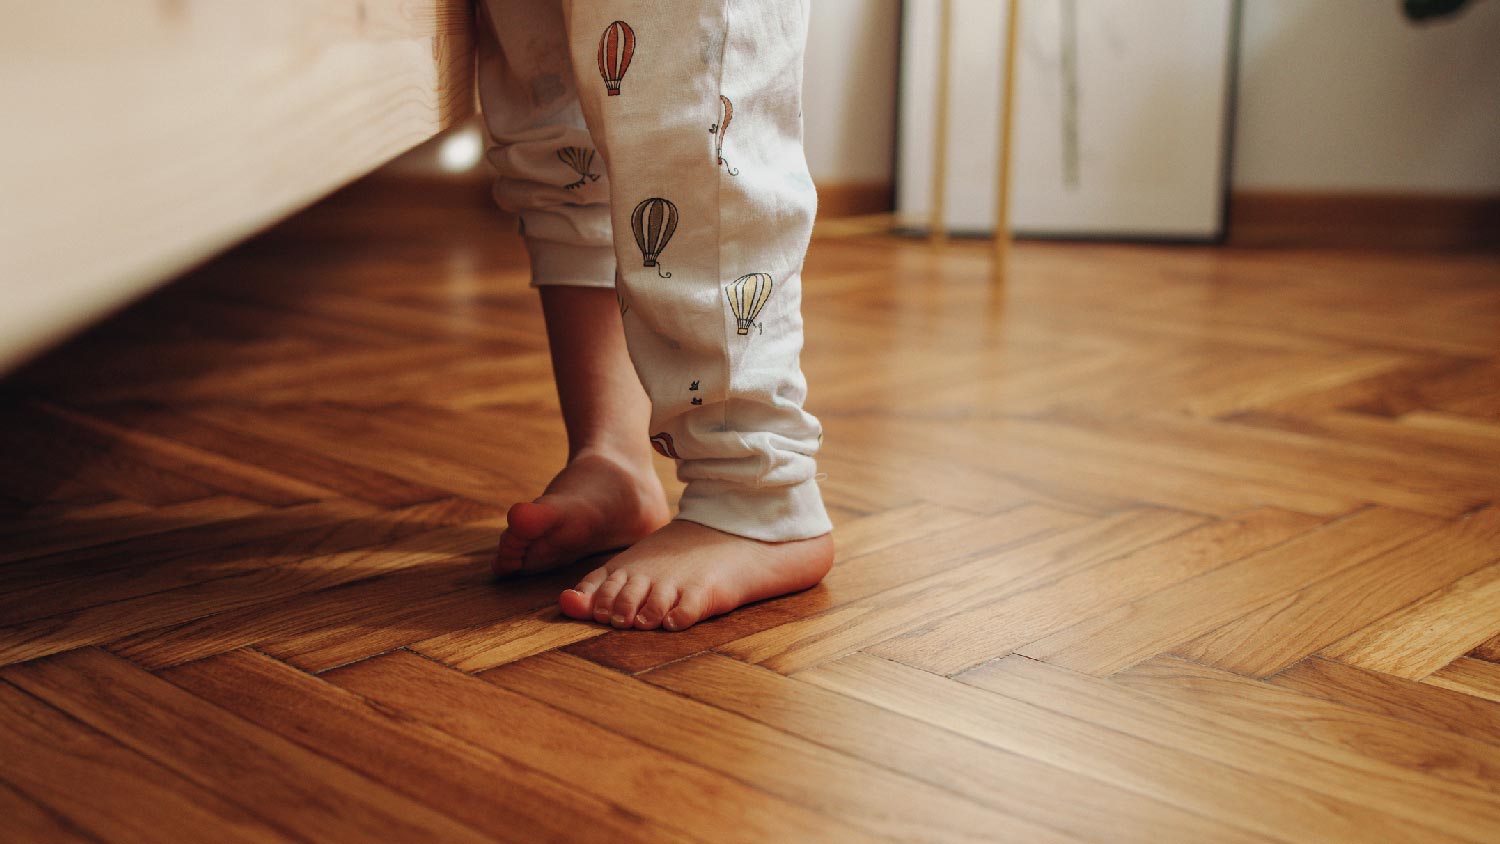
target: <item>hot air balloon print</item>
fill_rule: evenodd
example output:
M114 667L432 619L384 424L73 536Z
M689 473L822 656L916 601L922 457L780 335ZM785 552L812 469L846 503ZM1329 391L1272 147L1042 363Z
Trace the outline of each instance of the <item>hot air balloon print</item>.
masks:
M672 459L681 459L674 446L673 439L669 433L661 432L650 437L651 444L655 450L663 456Z
M638 246L643 256L643 267L657 267L659 277L670 278L672 273L663 271L658 264L658 258L672 237L678 222L678 210L674 203L662 198L654 197L644 200L636 206L631 217L632 229Z
M621 82L629 67L635 48L635 35L632 28L623 21L617 20L610 24L601 36L598 52L598 64L600 73L605 83L608 96L618 96L621 92L620 88Z
M773 278L767 273L749 273L724 287L731 311L736 319L737 331L738 335L747 335L773 290Z
M721 94L719 98L721 103L721 118L719 122L710 126L710 132L716 135L715 153L718 164L725 166L728 173L732 176L737 176L739 171L730 167L722 155L722 150L726 131L733 118L733 104L729 98Z
M555 155L581 177L577 181L564 185L565 189L572 190L582 186L588 182L599 180L599 175L591 172L591 168L595 155L595 150L587 148L571 146L558 149Z

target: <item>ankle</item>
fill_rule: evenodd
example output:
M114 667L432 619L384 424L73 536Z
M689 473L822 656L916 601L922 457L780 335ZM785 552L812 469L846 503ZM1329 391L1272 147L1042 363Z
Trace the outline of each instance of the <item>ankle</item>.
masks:
M651 462L651 452L648 445L640 443L628 443L615 438L600 438L569 446L568 465L595 460L602 460L625 467L634 467Z

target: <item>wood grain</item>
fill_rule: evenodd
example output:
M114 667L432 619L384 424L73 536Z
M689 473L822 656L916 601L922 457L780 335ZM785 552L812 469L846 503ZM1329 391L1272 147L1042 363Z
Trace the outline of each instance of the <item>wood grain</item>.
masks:
M1278 510L1257 510L1239 517L1216 522L1156 542L1041 585L932 622L899 637L863 649L867 652L937 673L952 674L1075 624L1279 543L1315 526L1316 518Z
M316 841L346 841L349 836L482 842L494 839L307 750L273 732L254 725L100 650L82 650L1 670L0 677L200 785L214 789L297 836ZM284 774L298 770L319 783L313 790Z
M1488 640L1500 627L1500 618L1493 609L1500 604L1500 561L1454 582L1417 602L1407 606L1323 649L1322 655L1350 664L1409 679L1422 679Z
M960 675L960 679L991 692L1064 712L1162 745L1213 757L1243 770L1406 819L1410 823L1476 843L1486 839L1500 816L1500 802L1490 793L1471 786L1413 774L1409 769L1366 753L1310 739L1284 728L1284 713L1270 712L1247 718L1172 697L1141 695L1125 686L1014 655Z
M469 744L438 730L395 715L337 687L290 668L276 660L248 651L235 651L175 668L164 675L173 683L266 729L285 731L296 742L507 842L684 842L691 839L584 794L562 781ZM578 823L579 814L589 818L588 823Z
M37 5L9 17L0 45L7 75L35 80L24 89L8 89L0 105L12 125L0 157L8 213L0 227L0 276L9 305L0 315L0 369L222 248L419 143L472 112L472 15L457 0L367 0L358 4L259 3L254 6L201 0L164 4L141 0L122 0L101 11L84 30L61 8ZM349 114L357 114L361 132L348 132ZM108 125L107 140L94 129Z
M1085 622L1079 623L1018 650L1025 655L1096 674L1109 674L1183 642L1257 608L1287 590L1300 586L1414 539L1438 526L1432 520L1399 511L1372 508L1323 526L1292 541L1199 576Z
M508 690L449 670L415 654L397 651L324 674L334 684L481 747L566 780L587 793L613 797L649 819L689 834L714 830L717 840L750 842L788 835L832 841L867 841L875 839L829 817L772 796L719 773ZM713 804L729 801L738 808L738 823L726 827L714 824Z
M1372 808L1246 771L1241 766L1168 743L1158 742L1118 728L1109 718L1079 715L974 688L954 688L952 681L867 655L856 654L800 674L799 679L935 725L941 728L1157 799L1234 823L1269 837L1291 841L1314 837L1320 840L1358 842L1372 839L1413 842L1443 840L1433 828L1409 824Z
M836 527L837 564L821 586L712 619L681 633L622 631L560 618L555 600L599 559L526 578L497 581L487 568L509 504L543 490L567 454L543 327L514 220L492 210L483 190L382 178L356 183L0 380L0 841L917 841L1490 842L1500 825L1497 570L1500 554L1500 259L1496 255L1018 243L997 285L986 244L951 241L939 249L879 233L869 220L819 227L806 263L804 365L825 434L819 469ZM369 2L366 36L411 32ZM210 20L191 2L151 7L188 25ZM668 460L656 461L670 501L682 491ZM274 7L267 28L311 12ZM417 0L402 7L419 16L443 5Z
M863 763L816 742L799 738L725 710L670 693L573 656L545 654L481 674L484 679L583 718L602 727L681 758L693 758L710 769L758 787L788 801L834 817L874 835L901 841L944 841L998 838L1053 842L1076 840L923 781Z
M888 769L902 771L1017 816L1063 831L1081 840L1158 842L1164 837L1200 841L1236 841L1261 839L1239 828L1071 771L990 745L891 710L714 654L705 654L665 665L641 675L642 679Z
M1250 676L1266 677L1278 672L1303 658L1493 561L1500 552L1500 508L1491 507L1461 519L1409 543L1337 573L1299 591L1275 601L1177 649L1181 655Z

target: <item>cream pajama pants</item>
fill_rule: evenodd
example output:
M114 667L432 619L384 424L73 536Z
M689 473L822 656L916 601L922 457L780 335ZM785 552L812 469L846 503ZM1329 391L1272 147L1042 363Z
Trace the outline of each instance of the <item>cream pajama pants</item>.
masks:
M737 535L774 542L822 535L831 528L814 476L821 424L802 408L807 388L798 362L802 343L800 276L817 202L801 145L801 85L809 0L483 0L480 6L479 86L498 205L518 215L532 265L533 284L615 287L631 359L651 401L651 444L676 463L685 487L678 517Z

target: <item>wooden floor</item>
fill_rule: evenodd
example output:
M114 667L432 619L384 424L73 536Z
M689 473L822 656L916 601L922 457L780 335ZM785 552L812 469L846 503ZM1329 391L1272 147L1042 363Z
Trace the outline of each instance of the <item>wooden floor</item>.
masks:
M23 842L775 842L902 841L1127 842L1497 842L1500 821L1500 258L1023 243L1005 285L992 283L985 245L858 236L820 237L809 259L806 304L811 407L826 422L825 491L838 525L839 562L823 586L673 634L621 632L559 618L552 601L570 574L494 584L484 568L508 502L535 494L564 456L539 315L511 229L479 203L387 193L364 185L241 247L0 384L0 756L0 840Z

